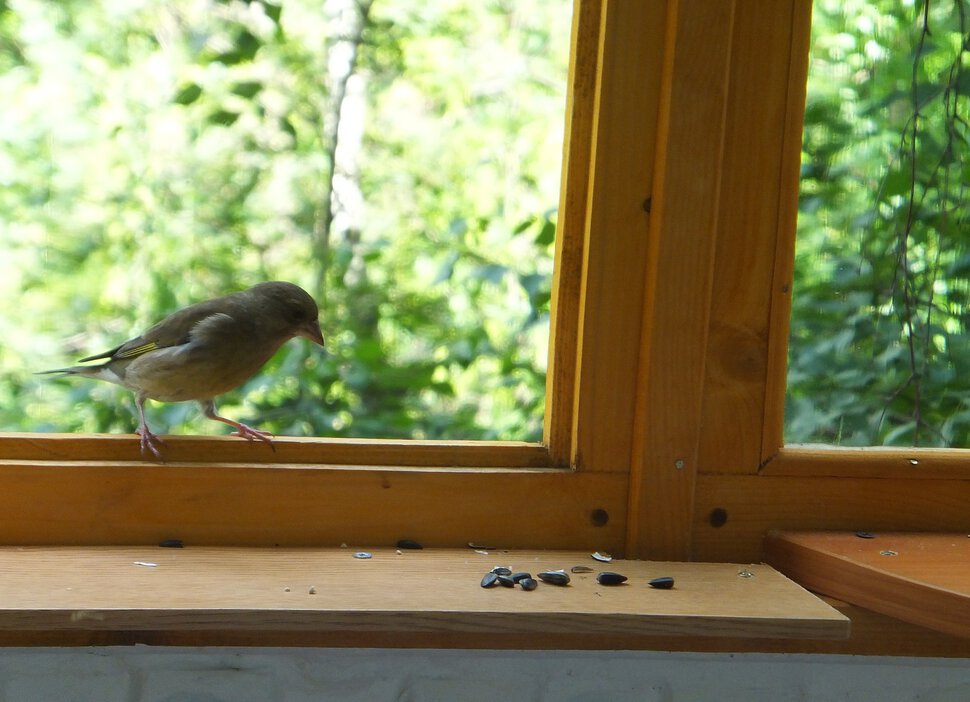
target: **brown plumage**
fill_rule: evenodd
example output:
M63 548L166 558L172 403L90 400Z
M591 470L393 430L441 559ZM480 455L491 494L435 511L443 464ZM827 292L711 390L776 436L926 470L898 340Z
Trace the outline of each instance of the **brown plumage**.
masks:
M149 399L166 402L198 401L207 417L234 426L236 436L271 443L271 435L218 415L213 398L237 387L257 373L283 343L299 335L322 346L325 342L318 321L318 308L311 296L296 285L279 281L262 283L244 291L194 304L172 314L140 335L109 351L81 359L81 363L107 359L99 365L82 365L45 372L91 377L122 385L135 393L140 419L141 449L161 458L161 440L148 429L143 404Z

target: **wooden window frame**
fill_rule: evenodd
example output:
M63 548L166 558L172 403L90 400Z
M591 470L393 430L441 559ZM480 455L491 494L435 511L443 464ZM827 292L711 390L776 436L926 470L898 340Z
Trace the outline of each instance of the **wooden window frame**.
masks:
M760 562L763 537L772 529L962 530L970 501L970 461L964 451L802 448L783 445L782 421L801 135L811 13L810 0L656 0L575 0L563 179L554 286L546 432L542 443L448 442L280 439L276 451L224 437L172 437L168 464L144 462L131 436L3 435L0 439L0 544L147 544L174 537L196 545L388 545L407 537L433 547L485 543L511 548L609 550L633 559ZM862 651L877 651L883 632L863 640Z
M724 95L722 120L710 119L693 142L698 154L678 150L676 167L691 171L691 191L676 198L654 193L672 213L654 210L657 228L653 310L640 377L646 377L634 462L630 538L635 553L654 558L742 561L761 559L763 537L772 529L864 529L874 531L958 531L965 529L970 487L970 454L962 450L810 447L784 445L783 416L792 279L802 130L811 28L811 0L735 2L717 19L703 2L679 2L680 26L689 25L698 53L728 44L717 56L730 56L723 65L707 54L694 53L698 72L703 65L712 83L708 94ZM699 198L713 202L714 214L695 210ZM685 122L696 99L693 95L681 115ZM677 115L676 82L669 113ZM678 142L671 132L665 147L672 150Z
M642 206L650 191L664 27L662 2L629 9L601 0L576 0L575 7L555 285L545 437L541 443L298 439L279 438L274 449L228 437L167 437L165 464L142 460L134 436L11 434L0 435L0 488L4 496L0 544L141 544L175 537L199 545L283 545L392 544L404 536L434 547L476 541L508 546L601 548L621 552L624 547L635 385L629 379L637 374L648 217Z

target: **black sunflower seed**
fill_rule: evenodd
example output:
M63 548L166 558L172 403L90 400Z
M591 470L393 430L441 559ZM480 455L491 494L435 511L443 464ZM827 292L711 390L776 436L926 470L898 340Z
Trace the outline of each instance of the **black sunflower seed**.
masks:
M538 578L544 582L550 584L563 586L569 584L570 580L570 576L563 570L557 570L555 571L545 571L538 573Z
M598 573L597 580L601 585L618 585L624 583L627 579L627 577L618 573L607 571Z

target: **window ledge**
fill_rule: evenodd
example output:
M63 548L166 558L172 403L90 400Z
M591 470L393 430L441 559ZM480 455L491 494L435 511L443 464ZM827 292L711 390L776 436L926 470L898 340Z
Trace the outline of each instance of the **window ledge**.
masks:
M766 560L811 590L914 624L965 639L970 639L970 539L966 533L883 533L824 531L787 532L776 531L769 534L765 546Z
M295 549L208 547L0 547L0 642L9 645L62 645L132 643L299 645L416 645L478 648L485 642L528 642L528 648L622 648L685 637L751 639L846 639L850 627L848 619L768 566L634 561L595 562L586 551L477 551L469 549L371 550L372 558L355 558L353 548ZM574 575L567 588L540 583L536 591L479 587L483 574L498 564L533 572L588 564L594 572ZM595 579L599 570L619 571L630 579L622 586L602 586ZM648 587L648 579L666 575L676 578L672 591Z

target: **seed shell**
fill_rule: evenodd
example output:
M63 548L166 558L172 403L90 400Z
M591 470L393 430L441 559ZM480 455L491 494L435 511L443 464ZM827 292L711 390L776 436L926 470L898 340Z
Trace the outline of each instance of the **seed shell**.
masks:
M523 572L518 572L512 573L510 577L513 581L517 583L523 579L532 578L531 573L522 571Z
M672 589L674 586L674 578L669 576L663 576L651 579L648 583L651 587L659 589Z
M505 587L511 588L515 586L515 582L511 576L503 575L498 575L497 578L498 583Z
M503 566L495 566L491 572L500 575L512 575L512 572L510 568Z
M518 584L520 585L523 590L530 591L535 590L538 584L536 580L530 577L527 577L520 580Z

